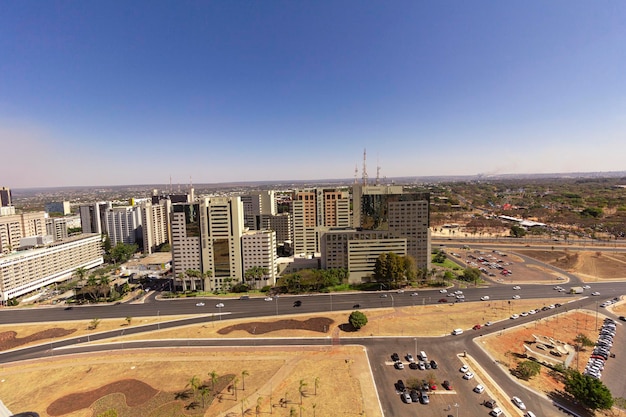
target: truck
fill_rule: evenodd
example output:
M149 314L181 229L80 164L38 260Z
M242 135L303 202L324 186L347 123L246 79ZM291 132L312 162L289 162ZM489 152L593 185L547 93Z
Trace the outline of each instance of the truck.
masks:
M579 294L583 293L584 289L582 288L584 287L578 286L574 287L571 287L570 290L570 294Z

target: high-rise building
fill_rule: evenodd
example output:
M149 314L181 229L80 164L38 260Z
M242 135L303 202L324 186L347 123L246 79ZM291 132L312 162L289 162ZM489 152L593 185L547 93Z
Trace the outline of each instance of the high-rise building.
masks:
M7 253L17 249L20 243L20 239L26 237L46 235L46 229L45 212L28 212L19 214L0 216L0 253Z
M266 191L262 191L254 192L241 196L241 200L243 205L245 226L250 230L262 230L261 217L264 216L274 215L277 213L277 209L274 191L272 190L268 190Z
M45 211L48 213L61 213L62 215L66 215L71 213L71 209L70 202L68 201L63 201L61 202L54 202L46 203L45 206Z
M292 240L292 232L291 225L292 227L291 217L291 213L282 213L274 215L261 215L261 229L268 230L272 230L276 232L276 240L280 243Z
M172 266L178 288L184 290L201 288L207 291L221 290L229 285L242 281L241 237L244 230L243 208L240 197L210 197L199 203L172 204L171 229Z
M0 205L1 207L5 207L12 206L12 196L10 188L2 187L0 190Z
M249 284L252 288L260 289L267 285L273 286L276 282L277 268L276 232L269 230L263 230L259 231L250 231L243 234L242 239L242 257L244 277L244 281ZM246 277L246 274L254 267L262 268L267 272L261 277Z
M84 233L96 233L101 234L105 233L105 221L104 219L106 210L112 208L112 202L99 202L87 205L81 205L79 209L82 231Z
M407 239L407 254L414 258L419 269L430 269L430 242L429 219L430 196L428 192L421 192L405 189L401 186L377 185L371 186L357 185L353 186L353 226L363 230L386 230L398 237Z
M148 202L144 203L141 207L142 219L143 247L143 253L148 254L152 253L161 245L170 241L169 219L171 207L171 203L169 199L162 199L156 203Z
M108 236L112 246L122 243L127 244L135 244L141 235L142 229L142 224L141 211L139 206L124 206L122 207L115 207L106 210L104 214L105 232Z
M348 191L332 189L312 189L310 190L298 190L293 193L292 202L293 242L295 254L320 252L319 241L320 234L329 227L347 227L351 226L350 213L350 203Z
M48 218L44 221L46 222L46 234L52 236L55 241L57 241L68 237L68 231L67 220L64 218Z

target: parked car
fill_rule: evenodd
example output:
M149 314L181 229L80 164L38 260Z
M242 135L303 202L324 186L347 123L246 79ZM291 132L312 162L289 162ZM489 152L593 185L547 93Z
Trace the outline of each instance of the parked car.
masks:
M431 360L430 363L431 368L434 369L438 369L438 365L436 361L435 360Z
M409 393L405 391L401 393L400 396L403 402L408 403L406 404L412 403L412 401Z
M471 372L468 372L463 375L463 379L469 380L473 378L474 376L475 375Z
M423 404L429 404L429 397L426 391L421 391L420 396L420 402Z
M485 391L485 387L483 385L479 384L472 390L475 392L479 394L483 393Z
M496 400L491 399L489 400L484 402L484 405L489 408L496 408Z
M498 417L502 415L503 413L501 409L497 407L496 407L488 414L493 417Z
M394 365L395 367L395 368L400 370L404 369L404 364L402 362L398 361L397 362L396 361Z
M391 359L395 362L399 361L400 359L399 354L394 352L391 356Z
M419 369L418 363L414 362L410 363L409 364L409 368L414 370Z
M452 386L450 382L451 381L445 380L442 382L442 386L447 390L452 390Z
M415 360L412 355L411 353L407 353L405 356L406 360L410 362L415 362Z
M397 390L402 392L403 391L407 388L406 387L402 379L400 379L396 382L395 386Z
M462 373L466 373L465 372L469 371L469 367L468 365L464 365L458 370Z
M420 396L417 390L411 390L410 393L411 400L416 403L420 401Z

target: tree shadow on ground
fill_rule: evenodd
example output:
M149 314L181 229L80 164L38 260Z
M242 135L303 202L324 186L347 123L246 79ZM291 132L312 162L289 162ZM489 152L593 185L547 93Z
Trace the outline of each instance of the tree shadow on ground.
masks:
M594 417L595 413L590 411L578 403L574 401L573 397L566 392L560 390L556 390L547 394L548 398L552 401L554 406L565 415L576 415L582 417Z
M348 323L343 323L338 326L341 331L346 332L354 332L358 331L352 324Z

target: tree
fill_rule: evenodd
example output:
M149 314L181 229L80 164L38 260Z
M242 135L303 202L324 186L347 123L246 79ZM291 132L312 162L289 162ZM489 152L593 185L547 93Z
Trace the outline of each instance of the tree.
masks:
M95 318L91 320L89 328L90 330L94 330L98 327L100 323L100 319L99 318Z
M363 327L367 324L368 320L365 314L357 310L352 312L349 317L349 323L357 330L361 329Z
M205 401L206 397L209 393L209 391L208 387L204 386L202 386L199 391L202 399L202 407L205 408Z
M239 381L240 380L236 377L232 380L232 384L233 392L235 397L235 401L237 401L237 389L238 391L237 385Z
M110 258L115 264L119 263L123 263L129 260L134 254L138 249L138 245L134 244L127 244L120 242L113 247L110 252Z
M518 364L515 371L520 378L526 381L535 376L539 374L541 370L541 365L534 361L526 360L528 361L523 361Z
M192 389L195 398L196 394L196 393L200 385L200 382L197 376L195 374L189 381L187 385L188 386Z
M125 318L125 322L126 321L128 326L130 326L132 321L132 317L129 316Z
M74 272L82 282L87 272L87 270L83 267L78 267Z
M315 377L314 382L314 395L317 395L317 390L320 384L320 379L319 377Z
M397 287L401 287L400 283L405 281L414 275L413 262L415 261L408 260L404 257L391 252L387 253L383 253L377 258L374 269L374 276L378 282L392 283Z
M303 398L305 391L306 393L306 389L305 389L308 384L302 379L299 382L299 390L298 388L300 395L300 404L301 406L303 402Z
M210 377L212 385L212 389L215 394L215 385L218 381L218 375L216 371L214 370L208 373L209 378Z
M510 228L510 234L512 237L519 238L524 237L526 234L526 230L520 226L514 225Z
M241 374L242 380L242 390L245 390L245 377L248 376L249 376L249 372L246 370L242 370Z
M481 272L479 269L475 268L468 267L464 269L463 276L463 280L469 282L473 282L476 286L480 278Z
M579 333L574 339L574 341L578 343L580 347L590 347L595 346L595 342L593 341L583 333ZM579 348L579 350L583 350L581 349Z
M571 369L565 372L565 390L586 407L592 410L605 410L609 409L613 406L614 400L608 388L603 384L601 380L585 375L574 369Z

